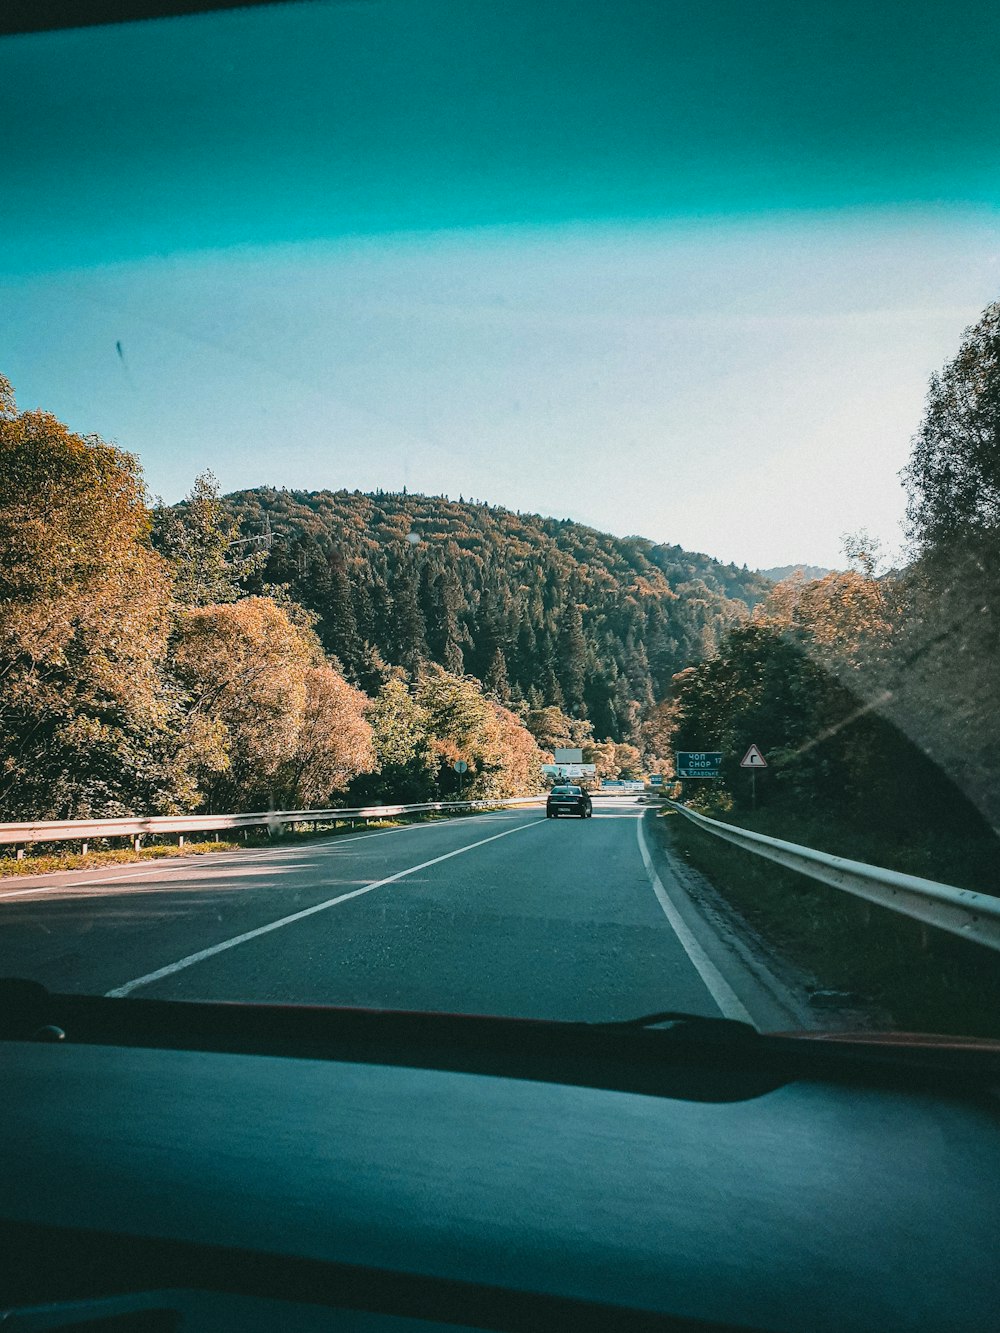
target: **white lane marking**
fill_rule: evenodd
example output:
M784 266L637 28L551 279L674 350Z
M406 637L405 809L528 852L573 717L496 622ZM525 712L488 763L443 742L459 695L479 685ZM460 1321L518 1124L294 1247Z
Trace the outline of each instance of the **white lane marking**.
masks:
M159 869L133 872L101 878L90 878L58 884L44 883L22 889L0 893L0 899L11 898L93 885L99 886L138 879L144 879L171 873L179 873L195 868L215 867L245 858L255 850L257 860L315 848L333 850L353 841L369 839L421 829L435 828L469 816L455 816L436 820L424 821L390 829L349 835L329 835L328 839L320 835L315 842L274 849L244 849L235 853L211 853L187 854L171 859L173 864ZM495 818L493 811L475 817L483 819ZM54 874L67 872L47 872Z
M106 993L107 997L116 998L126 996L139 987L180 971L214 955L355 898L496 840L541 823L540 818L462 847L325 901L204 949L126 983Z
M643 818L636 822L637 837L640 853L654 892L663 911L686 953L724 1017L738 1020L756 1026L748 1012L721 973L709 958L680 915L665 889L654 867L643 832Z

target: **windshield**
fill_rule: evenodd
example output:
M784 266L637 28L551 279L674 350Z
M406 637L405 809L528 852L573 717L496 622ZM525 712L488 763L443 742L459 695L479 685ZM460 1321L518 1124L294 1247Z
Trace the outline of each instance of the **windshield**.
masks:
M847 1029L1000 1035L1000 703L996 668L1000 606L1000 107L995 93L1000 17L994 5L888 8L863 4L563 4L297 3L0 38L0 123L4 126L0 423L0 973L91 994L363 1006L602 1021L670 1010L745 1020L764 1030ZM579 810L550 810L546 798L587 792ZM859 863L847 878L821 857Z

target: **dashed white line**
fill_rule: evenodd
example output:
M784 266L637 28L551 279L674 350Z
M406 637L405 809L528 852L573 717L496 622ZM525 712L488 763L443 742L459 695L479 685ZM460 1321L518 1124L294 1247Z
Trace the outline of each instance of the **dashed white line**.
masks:
M537 819L449 852L308 908L284 917L199 951L126 983L106 993L108 997L122 997L145 985L178 972L217 954L333 907L343 902L356 898L459 855L544 822Z
M751 1016L716 966L711 961L684 921L665 889L653 865L644 834L642 816L636 822L637 837L640 853L655 895L669 923L689 958L724 1017L738 1020L756 1026Z

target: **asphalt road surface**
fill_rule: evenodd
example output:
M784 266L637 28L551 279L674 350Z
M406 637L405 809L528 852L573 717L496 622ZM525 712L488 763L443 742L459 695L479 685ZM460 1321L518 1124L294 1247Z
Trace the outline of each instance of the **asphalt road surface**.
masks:
M585 1020L621 1019L666 1009L746 1018L742 1005L674 909L669 870L657 862L649 832L640 831L645 808L628 799L595 799L593 819L546 820L540 806L270 848L0 881L0 975L32 978L55 990L161 998L314 1003Z

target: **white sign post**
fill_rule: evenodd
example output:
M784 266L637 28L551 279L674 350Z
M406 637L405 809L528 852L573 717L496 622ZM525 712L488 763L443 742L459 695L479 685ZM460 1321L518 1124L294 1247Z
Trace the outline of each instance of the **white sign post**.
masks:
M752 809L756 809L756 785L755 778L757 770L768 767L766 761L756 744L751 744L740 763L740 767L751 770L751 781Z

